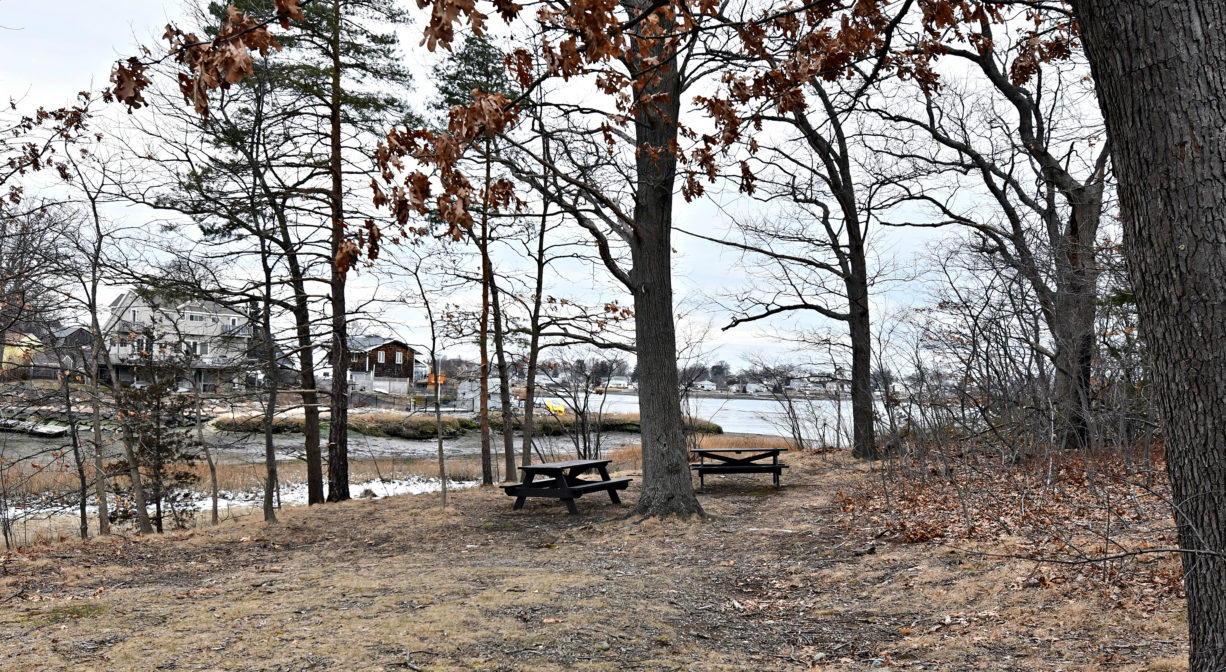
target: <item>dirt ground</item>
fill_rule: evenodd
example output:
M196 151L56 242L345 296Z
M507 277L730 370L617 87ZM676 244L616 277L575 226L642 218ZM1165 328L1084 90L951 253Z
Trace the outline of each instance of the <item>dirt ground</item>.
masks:
M893 670L1186 670L1184 603L1174 595L1130 601L1099 580L1066 567L1059 575L1033 562L986 555L1013 542L937 538L918 543L893 541L876 519L847 507L847 494L865 486L867 466L828 457L790 453L781 491L765 475L712 478L700 498L710 517L685 521L638 521L600 492L578 500L581 516L568 516L560 502L532 500L519 512L497 487L452 492L452 509L439 511L437 494L282 510L282 523L270 527L251 519L197 532L151 538L121 537L39 546L0 557L0 669L9 670ZM635 502L640 474L623 472L636 479L622 501Z

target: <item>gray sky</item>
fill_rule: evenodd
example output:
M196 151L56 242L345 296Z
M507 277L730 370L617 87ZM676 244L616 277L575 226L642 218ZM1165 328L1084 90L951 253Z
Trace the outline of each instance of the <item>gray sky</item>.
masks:
M6 98L16 98L23 107L65 104L79 91L92 88L99 91L107 82L111 65L118 57L133 55L138 41L151 44L180 6L176 0L0 0L0 90Z

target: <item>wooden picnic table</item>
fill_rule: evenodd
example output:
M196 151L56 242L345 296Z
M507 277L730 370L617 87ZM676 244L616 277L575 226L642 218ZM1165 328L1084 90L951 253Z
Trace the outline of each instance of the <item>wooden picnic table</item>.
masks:
M699 463L690 465L692 469L698 473L700 481L700 491L705 490L705 479L705 474L749 473L772 473L775 487L780 487L781 471L789 466L779 462L779 454L785 449L779 448L722 448L718 449L691 449L690 454L698 456Z
M597 460L573 460L534 464L518 467L525 475L522 483L505 484L501 486L507 495L517 497L513 510L521 509L527 497L548 497L562 499L571 514L577 514L578 510L574 500L587 493L604 490L608 492L613 504L620 504L620 499L616 491L627 487L631 480L627 478L611 479L606 468L611 459ZM595 470L602 480L580 479L584 473Z

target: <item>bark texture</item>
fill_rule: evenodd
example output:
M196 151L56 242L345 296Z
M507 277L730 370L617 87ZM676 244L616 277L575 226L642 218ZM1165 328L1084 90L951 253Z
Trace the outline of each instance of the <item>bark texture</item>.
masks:
M332 384L330 426L328 441L328 485L327 502L350 500L347 446L347 437L349 352L347 344L347 309L345 293L346 278L337 265L338 257L345 234L344 215L344 193L342 155L342 126L341 113L343 92L341 88L342 64L340 50L341 3L337 2L334 8L330 53L332 57L330 115L330 163L331 181L329 198L332 218L331 237L332 264L330 277L332 342L331 359L333 379Z
M1152 359L1155 397L1164 423L1167 465L1172 487L1187 590L1191 672L1226 671L1226 539L1226 336L1226 4L1218 0L1163 2L1132 0L1078 0L1075 4L1111 140L1124 224L1124 243L1139 310L1140 326Z
M677 163L671 149L677 141L681 80L676 61L669 58L664 39L654 38L647 49L656 62L669 64L656 68L646 59L636 58L633 69L645 72L643 87L635 89L636 108L637 182L631 246L633 267L629 275L635 310L636 351L640 375L639 392L643 462L643 488L635 512L653 516L702 514L702 510L693 489L683 425L678 378L671 268L672 205ZM648 1L626 2L630 15L635 15L651 7ZM632 44L631 52L640 53L638 44Z

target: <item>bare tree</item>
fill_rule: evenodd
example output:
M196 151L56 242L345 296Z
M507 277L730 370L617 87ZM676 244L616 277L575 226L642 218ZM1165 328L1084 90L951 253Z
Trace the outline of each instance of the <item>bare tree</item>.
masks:
M1027 42L1035 38L1020 16L1022 9L999 24L985 16L959 39L951 38L943 52L947 58L969 67L967 80L946 82L938 89L902 82L875 111L901 132L884 129L873 147L909 178L900 191L899 203L924 204L935 214L930 222L910 220L895 222L931 226L958 224L973 232L968 247L995 259L1029 285L1035 312L1041 315L1048 335L1033 344L1052 364L1051 396L1057 417L1056 442L1068 449L1088 447L1098 268L1095 249L1109 193L1109 143L1104 140L1085 66L1072 50L1062 54L1058 31L1048 58L1037 58ZM908 111L907 99L921 101ZM985 212L984 202L996 206Z

